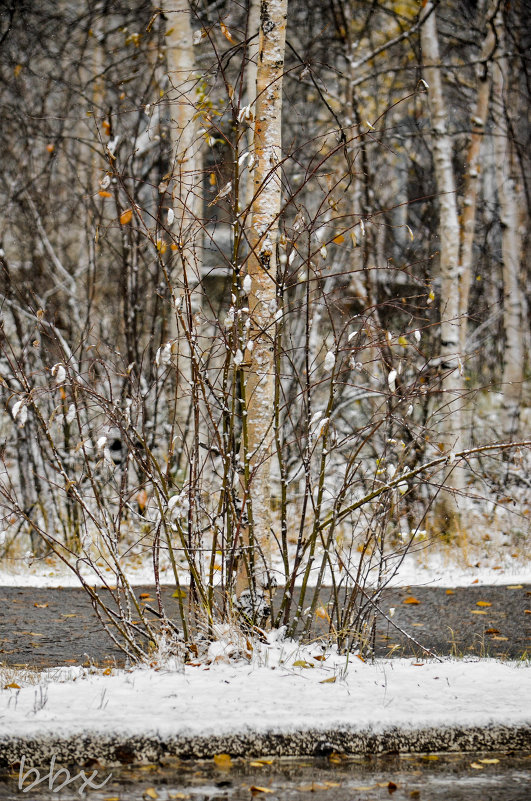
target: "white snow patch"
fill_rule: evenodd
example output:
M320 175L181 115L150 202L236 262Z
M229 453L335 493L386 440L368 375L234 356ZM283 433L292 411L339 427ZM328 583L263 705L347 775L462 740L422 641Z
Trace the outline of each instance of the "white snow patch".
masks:
M531 669L521 664L488 660L461 661L383 660L366 664L350 653L349 659L332 650L325 654L324 662L313 659L324 654L316 645L301 649L292 641L273 641L271 645L257 645L251 661L227 662L220 651L219 661L177 670L137 668L131 671L117 670L107 677L82 668L63 668L43 672L38 685L18 681L22 688L0 690L0 714L3 730L14 736L71 735L92 732L194 736L223 735L238 732L291 732L296 730L344 728L382 730L396 725L407 729L441 726L519 725L531 722L531 711L521 700L531 694ZM36 705L40 685L47 703Z

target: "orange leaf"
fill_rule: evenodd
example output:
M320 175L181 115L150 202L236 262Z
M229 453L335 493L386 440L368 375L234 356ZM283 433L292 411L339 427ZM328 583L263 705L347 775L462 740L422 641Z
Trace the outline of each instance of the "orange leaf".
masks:
M109 192L104 190L100 190L98 193L99 196L105 198L111 198L112 196L113 195Z
M21 689L21 687L17 684L14 682L4 685L4 689Z
M488 607L492 606L492 603L490 602L482 601L478 601L476 604L477 606L482 607Z
M55 145L53 143L49 143L46 147L47 152L51 154L52 153L53 153L55 149Z
M107 120L103 120L102 125L103 131L104 129L105 134L109 136L111 132L111 128L110 124Z
M48 603L39 603L35 602L34 605L34 607L39 608L46 608L48 607Z
M447 595L450 595L455 594L454 590L450 589L447 589L446 592Z
M342 244L344 241L344 237L343 235L339 235L333 239L333 242L338 245Z
M232 760L229 754L222 753L220 754L214 755L213 759L216 765L221 768L232 768Z
M124 225L130 222L132 218L133 214L132 209L128 209L124 211L123 211L121 215L120 216L120 225Z
M404 604L415 605L420 604L419 600L412 596L405 598L403 602Z
M221 30L226 39L231 43L235 43L230 32L227 26L222 22L220 24Z

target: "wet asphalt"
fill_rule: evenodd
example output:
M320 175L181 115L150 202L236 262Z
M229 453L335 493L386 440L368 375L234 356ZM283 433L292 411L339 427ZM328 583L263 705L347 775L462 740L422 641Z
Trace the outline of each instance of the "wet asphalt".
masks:
M377 657L423 657L422 645L438 655L475 656L509 659L527 659L531 657L531 585L506 586L472 586L452 589L423 587L409 587L385 590L379 602L380 607L390 620L381 617L377 623L374 641L374 652ZM38 668L72 664L123 665L124 656L103 629L84 590L71 588L30 588L0 587L0 662L10 666L26 666ZM177 600L172 597L174 587L164 587L163 600L168 615L179 622ZM139 586L136 591L142 602L154 605L153 588ZM316 617L313 637L323 632L324 622ZM396 629L393 623L412 636L418 644L414 643ZM330 593L324 589L319 600L326 605Z

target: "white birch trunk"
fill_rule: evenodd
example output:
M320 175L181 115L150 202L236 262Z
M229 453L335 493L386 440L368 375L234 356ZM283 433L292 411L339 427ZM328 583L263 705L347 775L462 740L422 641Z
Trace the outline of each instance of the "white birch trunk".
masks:
M478 64L478 91L475 109L471 117L472 129L466 160L466 172L461 221L460 272L459 315L461 320L460 337L460 351L465 354L467 332L467 321L469 298L473 268L473 250L475 230L477 199L479 190L481 169L480 156L488 114L490 93L492 83L491 66L487 63ZM489 23L493 10L491 2L486 16L488 26L481 53L481 60L485 61L493 52L495 41L493 29Z
M174 340L172 351L175 359L178 387L175 411L177 428L182 435L186 430L190 412L192 372L190 347L188 338L197 322L195 318L201 306L200 292L201 268L199 253L201 249L201 199L202 195L201 154L201 142L198 132L198 123L193 119L196 112L195 99L196 82L193 37L189 0L172 0L164 9L166 20L166 58L169 86L166 97L170 107L170 131L172 147L172 201L173 221L164 221L179 249L175 252L176 262L172 277L172 297L180 308L186 324L182 325L173 310L170 315L170 338Z
M502 234L503 292L504 296L503 319L505 338L503 373L503 434L506 439L515 438L518 434L524 363L523 304L519 277L522 248L522 231L520 225L517 191L511 169L513 157L507 121L508 65L504 50L504 32L502 16L499 12L495 26L502 54L493 67L493 85L494 91L493 106L496 177Z
M440 268L440 305L441 333L440 352L442 372L442 400L437 412L439 441L445 450L452 451L460 448L462 439L462 422L461 403L462 381L460 365L459 272L459 226L452 158L452 142L447 129L447 111L442 86L436 18L432 2L427 2L425 9L425 19L421 28L421 40L424 77L427 83L432 133L432 151L439 206ZM435 514L440 527L448 533L454 532L459 526L455 495L442 489ZM459 489L462 485L462 471L458 468L445 475L445 484L452 489Z
M267 564L271 549L271 518L270 495L271 459L274 440L274 341L275 333L278 220L281 207L281 133L282 87L287 10L287 0L262 0L260 10L260 25L254 139L255 168L248 272L252 280L252 285L249 303L251 326L250 338L253 343L245 389L247 415L244 424L244 461L250 498L249 531L245 533L242 544L247 551L251 575L246 575L240 563L237 579L237 592L250 585L252 590L263 580L263 568L254 573L253 562L260 550Z

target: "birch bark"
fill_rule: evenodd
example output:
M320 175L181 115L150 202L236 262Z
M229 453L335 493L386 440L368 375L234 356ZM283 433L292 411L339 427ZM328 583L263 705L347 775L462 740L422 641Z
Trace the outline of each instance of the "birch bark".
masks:
M462 439L462 421L461 402L462 382L460 366L459 269L459 224L452 159L452 142L447 129L447 110L442 88L439 48L436 17L432 1L425 5L424 19L421 29L421 44L425 78L427 83L432 132L432 150L439 205L440 269L440 322L441 333L440 350L442 377L441 381L442 401L437 411L438 433L442 447L446 450L459 450ZM440 529L450 534L459 529L459 518L454 493L443 490L439 495L435 516ZM454 491L462 486L462 471L458 468L446 472L443 483Z
M501 54L493 68L493 80L494 96L493 105L495 168L502 233L503 293L504 297L503 320L505 339L503 374L503 433L505 438L512 439L518 435L524 362L523 307L519 277L523 238L520 222L516 187L512 169L514 156L512 150L508 124L506 100L509 86L509 70L504 48L505 35L502 14L498 12L495 25L498 43L501 48Z
M486 16L487 30L483 44L478 69L478 91L475 109L472 116L472 130L466 160L466 170L460 238L460 274L459 313L461 322L460 333L460 351L465 354L467 331L467 317L473 266L473 254L477 201L481 174L480 155L488 115L490 94L492 82L491 65L487 62L494 52L495 42L493 23L494 10L497 4L490 2Z
M245 493L249 499L248 506L249 526L242 539L245 559L240 561L237 578L237 593L249 587L253 593L263 580L271 549L270 473L274 434L274 349L277 303L276 289L278 222L281 206L281 179L280 172L281 150L282 79L283 73L287 10L287 0L262 0L260 8L260 24L254 138L254 193L250 239L250 252L247 269L252 281L249 302L251 326L250 339L253 343L245 379L245 412L243 430L243 459L245 467ZM255 558L261 553L261 568L255 568Z
M172 147L172 213L165 223L178 247L176 265L172 277L172 298L181 311L180 322L178 314L170 313L170 337L173 341L172 351L177 371L177 387L175 411L176 426L185 441L190 415L192 376L191 354L189 341L196 323L195 317L201 306L200 294L201 268L198 252L201 227L201 143L195 118L196 113L195 96L196 82L193 37L189 0L173 0L164 10L166 21L166 60L169 85L166 98L170 106L170 131Z

